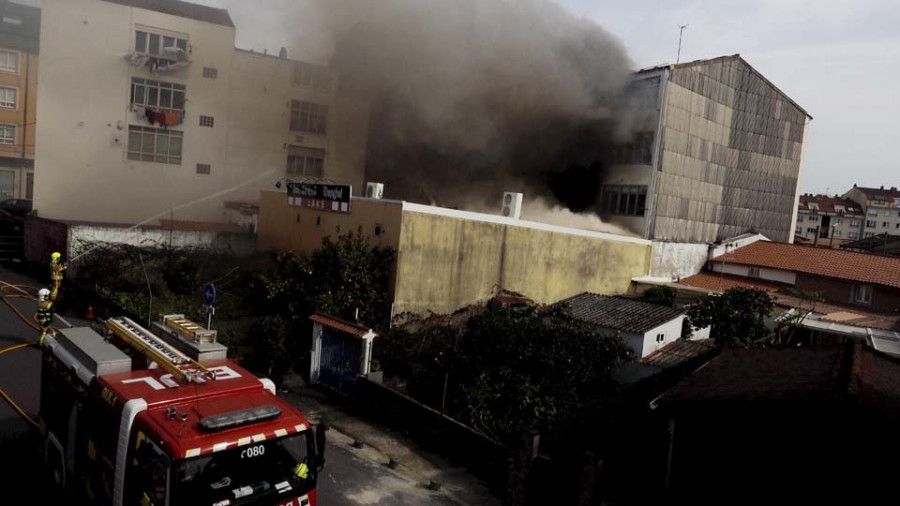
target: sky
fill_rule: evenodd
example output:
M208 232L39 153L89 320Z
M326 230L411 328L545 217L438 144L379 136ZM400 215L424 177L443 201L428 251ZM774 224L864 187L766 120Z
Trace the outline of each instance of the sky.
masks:
M678 45L679 25L686 24L680 61L688 61L738 53L814 117L808 129L800 192L842 194L854 186L900 186L900 175L890 147L900 142L900 129L891 121L900 115L900 99L896 95L900 59L900 9L893 0L554 0L574 15L594 21L620 40L637 69L675 61ZM237 46L274 52L286 45L292 58L323 59L323 55L311 43L322 35L313 0L192 0L197 3L228 8L237 26ZM17 0L39 6L40 0ZM291 15L283 15L285 5L290 7Z

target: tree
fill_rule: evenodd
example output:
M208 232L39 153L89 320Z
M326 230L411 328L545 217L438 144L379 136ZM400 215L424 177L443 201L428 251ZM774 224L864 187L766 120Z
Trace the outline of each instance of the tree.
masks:
M668 286L653 286L645 291L642 295L641 300L645 302L668 306L670 307L674 306L675 299L677 291L673 288Z
M248 366L264 374L276 383L280 385L284 375L290 366L290 361L285 344L288 333L288 327L284 320L277 316L264 316L254 322L249 335L251 355Z
M717 345L724 348L741 347L749 347L768 335L769 331L765 324L765 318L771 315L774 309L774 301L765 291L737 287L727 290L721 294L709 294L699 298L688 310L687 315L694 330L712 326L712 334Z
M800 300L798 304L780 318L775 330L775 335L774 344L777 346L792 346L800 343L800 340L795 337L797 331L802 325L804 321L810 314L814 312L818 303L826 301L820 292L812 290L792 289L788 292Z
M632 355L620 337L601 335L596 328L573 319L565 307L545 308L510 308L487 311L470 319L458 344L453 375L458 383L453 394L462 418L472 425L502 441L513 443L527 430L537 430L551 441L585 437L596 434L611 412L610 406L616 402L619 387L611 378L612 370Z

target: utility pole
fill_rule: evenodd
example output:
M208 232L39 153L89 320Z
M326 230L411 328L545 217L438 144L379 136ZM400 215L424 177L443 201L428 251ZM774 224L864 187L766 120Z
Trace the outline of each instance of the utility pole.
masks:
M679 25L680 32L679 33L679 40L677 56L676 60L676 64L680 63L680 55L682 46L683 34L684 30L690 25L686 24L684 25Z

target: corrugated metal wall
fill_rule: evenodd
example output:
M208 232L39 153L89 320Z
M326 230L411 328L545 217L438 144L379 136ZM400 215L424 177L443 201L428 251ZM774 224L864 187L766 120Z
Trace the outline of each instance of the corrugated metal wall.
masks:
M794 229L792 218L800 166L801 152L806 115L738 58L734 57L678 67L673 70L667 87L661 161L657 187L654 239L705 242L733 237L752 230L778 241L788 241Z

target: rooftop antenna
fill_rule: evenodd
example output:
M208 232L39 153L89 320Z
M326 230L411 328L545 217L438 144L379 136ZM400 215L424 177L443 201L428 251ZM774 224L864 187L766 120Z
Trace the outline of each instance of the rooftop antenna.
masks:
M680 32L679 33L679 38L678 51L676 60L676 64L680 63L680 56L682 45L683 33L685 29L690 25L686 24L684 25L679 25Z

